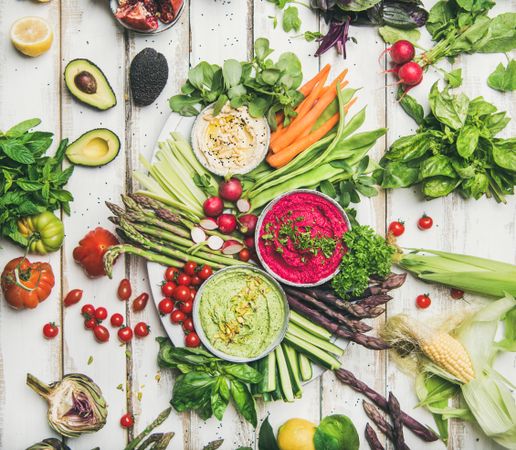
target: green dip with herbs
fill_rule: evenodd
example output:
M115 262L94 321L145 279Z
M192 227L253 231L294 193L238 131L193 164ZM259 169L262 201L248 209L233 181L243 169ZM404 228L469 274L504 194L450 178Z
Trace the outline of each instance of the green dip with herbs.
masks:
M282 294L276 285L266 276L255 269L237 267L222 271L209 279L203 287L199 300L199 318L203 332L213 347L223 353L231 356L243 358L251 358L259 356L271 346L283 330L286 318L286 313Z

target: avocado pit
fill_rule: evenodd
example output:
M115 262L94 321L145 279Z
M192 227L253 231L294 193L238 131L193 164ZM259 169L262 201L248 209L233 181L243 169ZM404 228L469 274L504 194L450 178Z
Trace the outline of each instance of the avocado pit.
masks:
M87 94L93 94L97 92L97 83L95 77L90 73L86 71L82 71L76 75L74 79L74 83L79 90Z

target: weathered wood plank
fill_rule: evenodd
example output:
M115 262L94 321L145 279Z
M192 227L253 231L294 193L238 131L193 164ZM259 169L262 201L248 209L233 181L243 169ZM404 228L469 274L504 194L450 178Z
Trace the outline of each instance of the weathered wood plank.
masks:
M26 374L30 372L45 382L51 382L60 378L61 372L60 358L62 350L60 337L47 341L42 337L42 326L49 321L61 324L61 300L60 251L49 256L29 255L29 261L45 261L51 264L57 282L49 298L35 310L16 311L10 308L0 293L0 448L5 449L25 448L43 438L55 435L47 425L46 414L47 407L46 402L25 385ZM55 132L54 143L48 152L54 152L60 140L59 108L60 98L59 90L60 68L59 40L60 36L59 23L60 11L57 3L44 5L28 2L18 3L14 9L8 0L0 1L0 27L4 32L0 44L0 129L5 130L23 120L34 117L42 118L42 122L38 130ZM37 58L26 57L15 50L9 39L9 30L13 22L25 16L38 16L48 20L54 32L54 41L50 51ZM9 260L23 255L23 249L2 240L0 254L0 265L2 269ZM23 405L32 405L28 409Z

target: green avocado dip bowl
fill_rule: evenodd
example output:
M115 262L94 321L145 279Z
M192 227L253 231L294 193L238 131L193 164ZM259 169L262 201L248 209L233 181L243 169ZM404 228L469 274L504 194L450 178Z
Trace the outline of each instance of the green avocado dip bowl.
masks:
M215 355L223 359L234 362L249 362L262 358L280 344L284 337L288 324L289 309L285 294L278 282L265 272L257 268L248 266L232 266L218 271L202 284L196 295L193 310L194 326L204 346Z

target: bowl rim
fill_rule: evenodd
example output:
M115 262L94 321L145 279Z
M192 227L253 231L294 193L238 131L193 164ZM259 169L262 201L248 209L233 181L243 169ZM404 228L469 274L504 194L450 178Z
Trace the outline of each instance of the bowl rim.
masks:
M340 264L334 272L318 281L313 283L298 283L285 279L273 271L264 259L261 253L259 244L260 238L260 231L266 215L271 210L273 206L284 198L290 195L302 193L307 193L319 196L323 198L335 206L341 214L344 221L347 227L347 231L351 230L352 227L348 216L342 206L334 199L323 193L313 189L295 189L284 193L269 202L264 208L260 214L256 225L255 240L255 244L256 254L261 264L267 273L280 282L286 285L294 287L314 287L319 286L329 281L339 273L340 269Z
M266 158L270 143L271 133L270 127L265 116L260 118L252 118L254 119L263 120L266 126L266 134L263 155L254 164L247 166L244 170L236 171L229 171L226 173L221 171L217 171L207 165L201 156L201 152L194 137L196 128L198 127L204 113L215 106L215 102L208 105L201 110L193 122L190 135L190 141L193 152L198 161L205 169L214 174L223 177L230 175L244 175L256 169ZM245 104L242 107L248 108Z
M287 297L283 289L276 279L266 272L255 266L251 265L240 265L229 266L218 270L201 285L196 294L193 306L192 317L195 329L202 343L206 348L210 352L216 356L224 360L237 363L247 363L261 359L270 353L283 341L288 328L290 312ZM258 355L253 357L242 357L229 355L213 347L203 330L200 315L200 305L203 292L210 281L221 274L232 271L242 269L255 272L269 281L277 290L280 294L285 314L284 317L284 322L278 334L268 347L264 351Z

